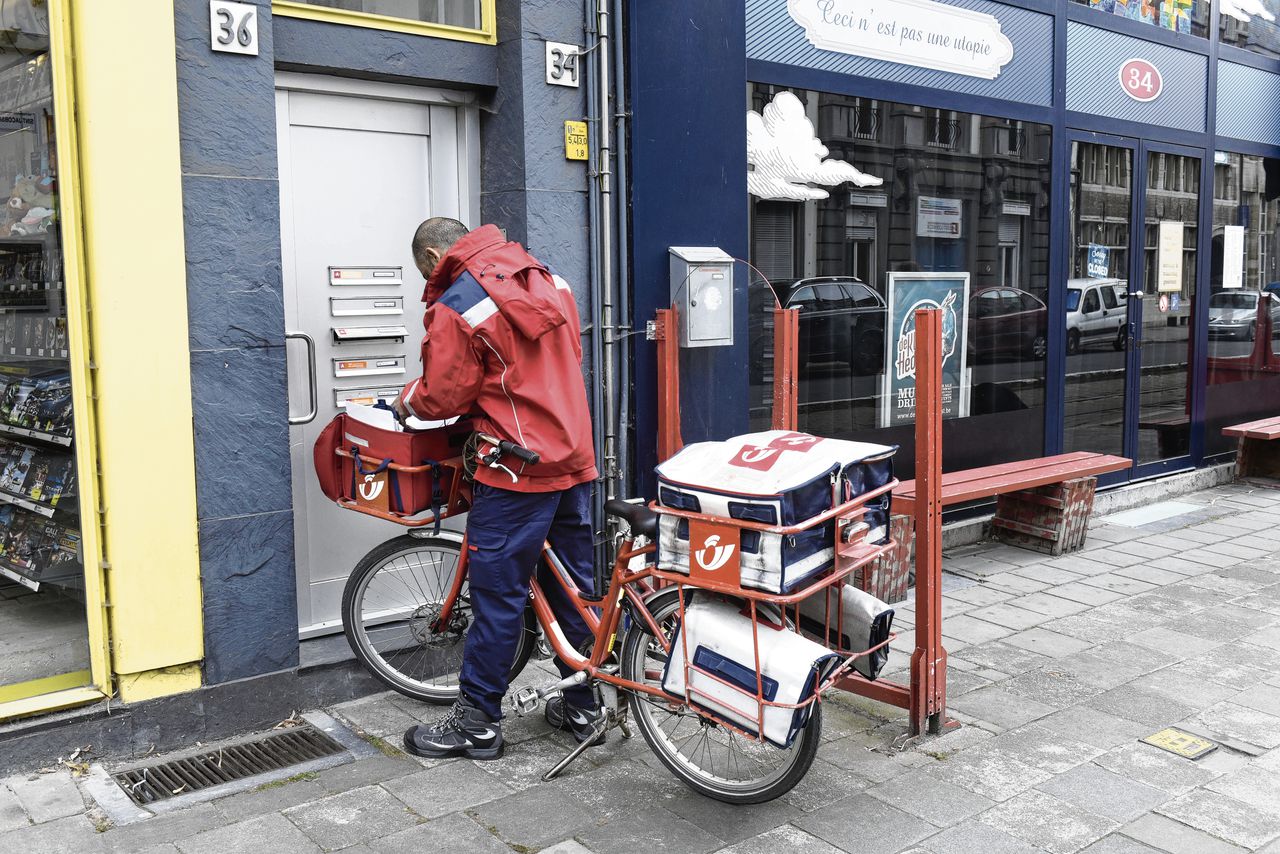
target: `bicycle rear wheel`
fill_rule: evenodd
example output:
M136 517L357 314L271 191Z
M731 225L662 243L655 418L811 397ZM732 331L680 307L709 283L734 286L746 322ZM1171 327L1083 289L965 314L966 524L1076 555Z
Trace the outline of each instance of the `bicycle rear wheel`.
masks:
M413 699L448 705L458 696L458 681L466 635L472 621L469 592L465 579L448 625L440 633L433 630L458 569L461 543L446 536L420 537L404 535L378 545L360 561L345 585L342 606L344 631L355 656L385 685ZM512 680L524 668L533 650L538 629L532 608L525 608L524 623L510 673Z
M793 788L805 775L813 762L821 737L821 703L814 706L807 726L799 732L789 749L782 749L765 742L753 741L704 717L677 700L666 701L648 694L633 693L630 697L631 713L647 743L667 768L684 783L701 794L732 804L755 804L775 799ZM633 618L623 640L620 665L622 677L659 688L668 656L644 620ZM645 603L669 643L674 636L679 608L678 592L670 588L651 595Z

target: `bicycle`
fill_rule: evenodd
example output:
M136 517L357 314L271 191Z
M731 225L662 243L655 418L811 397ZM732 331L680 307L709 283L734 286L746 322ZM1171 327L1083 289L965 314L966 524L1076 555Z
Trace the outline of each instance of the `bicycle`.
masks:
M576 672L543 688L523 688L509 698L518 714L534 711L540 701L570 686L591 683L605 712L596 731L543 777L552 780L608 729L617 726L628 739L633 718L649 747L677 778L699 793L728 803L749 804L771 800L790 790L809 770L822 737L821 693L849 674L855 659L881 650L895 635L866 650L844 650L836 640L846 637L829 604L820 640L841 655L841 661L801 704L772 703L766 696L757 656L755 692L705 673L755 703L758 725L754 730L696 704L697 689L686 687L683 698L664 691L662 679L691 589L708 590L741 603L754 621L794 630L800 623L799 602L844 581L853 571L890 550L894 543L867 543L868 525L860 520L865 503L891 491L895 480L794 527L779 527L615 500L605 503L606 513L623 523L607 584L597 597L579 589L549 543L541 557L593 633L584 649L574 649L561 632L535 573L520 642L509 673L514 680L530 659L540 629L551 649ZM457 674L470 621L465 535L424 529L470 505L464 457L433 465L454 468L449 494L435 511L413 519L350 499L340 505L409 527L412 531L375 547L358 564L345 586L342 608L345 633L357 658L383 683L406 696L431 703L451 703L458 695ZM658 569L653 559L661 513L722 526L730 537L748 530L787 535L835 520L837 543L835 568L793 593L778 595L740 586L737 579L688 576ZM765 709L772 706L809 710L808 721L785 749L763 740ZM477 453L478 463L511 472L501 460L509 456L536 465L537 453L491 436L475 434L485 453ZM385 465L403 475L423 472L426 466ZM698 667L683 655L686 676ZM336 453L353 457L361 469L354 449Z

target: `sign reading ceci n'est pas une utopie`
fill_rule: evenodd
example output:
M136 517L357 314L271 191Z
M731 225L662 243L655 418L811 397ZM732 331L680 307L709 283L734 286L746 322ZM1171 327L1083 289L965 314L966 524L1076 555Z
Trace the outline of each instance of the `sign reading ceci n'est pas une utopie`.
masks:
M788 0L788 13L805 31L808 41L816 48L993 80L1013 57L1013 45L994 16L957 7L931 0Z

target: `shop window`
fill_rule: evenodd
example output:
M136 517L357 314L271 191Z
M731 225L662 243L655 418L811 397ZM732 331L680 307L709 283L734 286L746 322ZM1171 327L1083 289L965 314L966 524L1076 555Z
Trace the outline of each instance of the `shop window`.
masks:
M1272 248L1280 198L1280 160L1216 151L1210 270L1208 367L1207 372L1205 446L1208 455L1233 451L1236 443L1220 434L1223 426L1274 415L1275 401L1280 400L1280 273Z
M493 33L492 0L275 0L273 7L274 13L289 16L320 17L342 23L396 29L395 25L386 19L395 19L422 24ZM449 36L448 32L427 32L431 34Z
M922 274L947 274L941 286L963 282L947 305L949 362L963 379L954 390L944 426L945 465L949 470L1039 456L1044 449L1044 400L1048 289L1051 135L1048 127L1009 119L810 91L794 92L817 118L817 136L831 156L883 181L880 186L823 186L828 197L801 202L752 199L751 263L768 277L781 304L800 309L798 353L800 429L818 434L902 445L898 463L909 470L913 462L911 416L894 415L894 390L904 383L891 375L897 346L903 341L910 277L923 282ZM752 424L759 429L769 425L769 371L772 343L770 320L764 315L749 325L753 390ZM776 87L753 84L746 104L760 111L780 93ZM752 306L773 304L762 297Z
M1152 25L1170 31L1189 34L1203 37L1207 35L1210 5L1209 0L1070 0L1074 3L1092 8L1103 14L1107 14Z
M1221 42L1266 56L1280 58L1280 0L1253 0L1248 3L1234 2L1222 4L1219 11L1220 35Z
M4 3L5 34L0 43L0 175L6 176L7 206L0 223L0 651L0 701L87 685L91 680L74 445L72 391L67 320L66 284L62 266L59 170L56 154L57 119L53 110L47 10L43 4Z

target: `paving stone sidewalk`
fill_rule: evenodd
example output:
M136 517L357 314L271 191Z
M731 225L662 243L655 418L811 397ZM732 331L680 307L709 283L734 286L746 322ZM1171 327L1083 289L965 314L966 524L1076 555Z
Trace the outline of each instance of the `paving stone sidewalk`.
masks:
M1181 498L1199 509L1136 528L1095 519L1086 551L1055 559L991 543L946 554L944 592L950 711L963 725L945 736L894 749L906 729L903 715L889 707L839 693L824 704L824 742L811 772L791 793L769 804L734 808L693 795L660 766L639 737L592 750L560 779L545 785L539 777L572 746L536 716L507 721L508 754L496 763L418 761L392 748L405 728L440 711L388 693L328 710L384 748L384 755L116 828L62 772L0 781L0 850L15 852L471 852L564 854L642 852L933 854L1073 854L1280 852L1280 491L1235 484ZM1171 724L1212 738L1223 746L1195 763L1138 741ZM896 640L890 667L902 674L912 646L911 631ZM898 609L897 629L911 627L913 608ZM521 681L541 682L549 673L544 662Z

